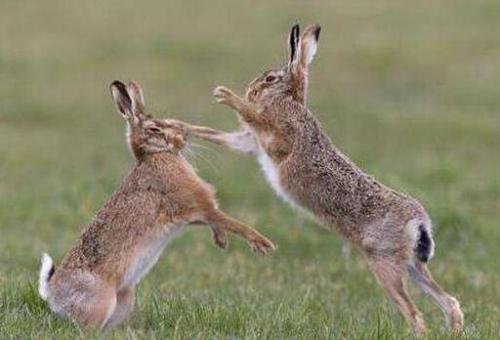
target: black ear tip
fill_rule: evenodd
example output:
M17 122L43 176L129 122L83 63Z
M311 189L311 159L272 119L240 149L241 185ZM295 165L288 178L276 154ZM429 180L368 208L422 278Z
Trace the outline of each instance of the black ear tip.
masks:
M321 26L319 25L318 24L314 31L315 40L318 41L319 39L320 34L321 30Z
M111 88L109 89L117 88L121 90L126 88L125 84L118 80L116 80L112 82L109 87Z
M300 31L300 27L299 24L296 24L292 26L292 33L298 35Z

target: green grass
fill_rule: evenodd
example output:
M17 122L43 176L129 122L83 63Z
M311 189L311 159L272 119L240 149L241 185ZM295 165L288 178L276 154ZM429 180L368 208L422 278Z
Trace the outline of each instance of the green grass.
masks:
M128 323L105 334L84 332L70 323L53 316L36 292L40 253L47 250L58 262L133 164L124 141L124 126L110 99L108 84L115 79L135 79L144 86L150 113L228 129L236 126L235 114L214 103L210 92L219 83L243 91L246 81L284 60L286 34L293 23L319 22L324 26L317 57L311 71L310 105L338 146L361 166L382 181L421 200L434 218L437 253L430 266L437 280L461 301L466 319L465 339L495 339L500 335L500 89L500 3L493 1L444 0L439 2L381 1L173 1L24 1L3 0L0 7L0 338L76 338L293 338L398 339L412 336L397 311L384 297L359 255L334 235L299 216L276 198L264 181L253 159L211 146L195 147L194 161L202 177L216 186L221 207L232 215L261 229L280 246L272 257L255 257L240 239L232 237L229 250L221 251L212 245L208 229L193 227L171 245L138 289L136 310ZM429 338L446 338L441 312L412 286L411 291L429 324Z

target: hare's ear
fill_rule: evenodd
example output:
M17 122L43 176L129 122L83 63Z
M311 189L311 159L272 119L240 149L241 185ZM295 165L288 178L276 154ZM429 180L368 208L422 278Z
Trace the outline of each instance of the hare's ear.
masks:
M297 24L292 27L288 39L289 59L288 63L290 68L296 62L299 46L299 37L300 29L298 24Z
M300 67L307 68L312 61L316 52L318 42L321 29L321 25L315 24L307 27L300 39L299 48L299 54L298 58L299 58Z
M130 96L132 103L132 111L134 115L139 117L140 116L145 114L145 103L144 98L143 91L140 85L134 81L130 81L127 87L129 96Z
M116 79L110 86L110 90L114 101L117 107L118 111L125 119L130 120L134 117L132 106L132 101L129 95L126 85Z

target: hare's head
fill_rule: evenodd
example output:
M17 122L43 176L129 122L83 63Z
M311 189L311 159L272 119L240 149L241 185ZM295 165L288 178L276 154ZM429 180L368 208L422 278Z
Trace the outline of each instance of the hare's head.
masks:
M112 96L119 112L127 122L127 141L130 149L136 158L140 159L148 154L162 152L167 152L176 153L185 146L185 134L180 128L168 123L168 120L155 119L151 116L145 113L145 109L143 93L141 88L136 82L130 82L126 85L119 81L114 81L110 86Z
M250 83L247 89L246 96L250 102L263 102L277 97L290 96L300 103L305 104L309 64L311 63L315 54L321 28L318 24L308 26L302 36L299 36L299 26L295 24L292 28L288 39L289 51L288 61L282 67L267 71Z

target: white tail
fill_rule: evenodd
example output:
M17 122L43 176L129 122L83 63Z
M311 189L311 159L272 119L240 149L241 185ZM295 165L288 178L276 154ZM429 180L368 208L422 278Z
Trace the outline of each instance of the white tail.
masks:
M53 272L54 267L53 262L51 258L48 254L44 253L43 252L41 262L41 267L39 277L39 294L43 300L47 300L49 294L48 289L48 282Z

